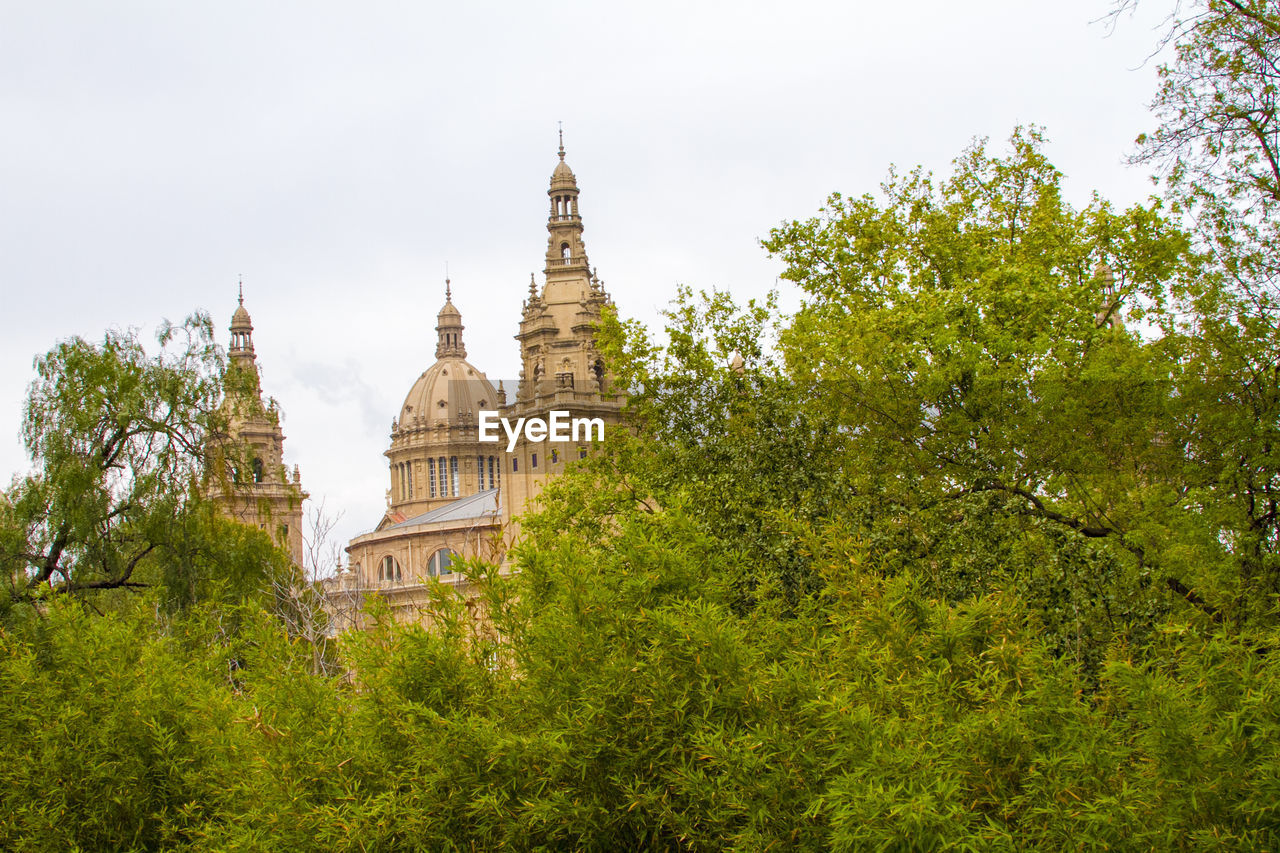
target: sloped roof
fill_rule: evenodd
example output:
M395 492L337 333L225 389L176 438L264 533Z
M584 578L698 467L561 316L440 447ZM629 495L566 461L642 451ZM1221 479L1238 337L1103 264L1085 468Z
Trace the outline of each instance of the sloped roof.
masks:
M498 515L498 488L481 491L473 495L461 498L431 511L402 521L391 526L393 529L431 523L474 520Z

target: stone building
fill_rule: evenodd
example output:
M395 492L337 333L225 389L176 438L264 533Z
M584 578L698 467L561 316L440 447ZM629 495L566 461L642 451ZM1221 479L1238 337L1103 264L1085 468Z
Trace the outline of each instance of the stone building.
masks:
M269 532L279 545L286 547L296 565L303 563L302 503L309 496L302 488L297 464L291 471L285 465L283 455L284 436L275 402L264 402L252 338L253 327L241 289L238 306L232 317L228 367L221 413L225 432L211 435L208 451L209 493L229 517Z
M483 372L466 360L462 315L453 304L450 282L446 281L445 303L437 315L435 360L412 385L390 427L388 508L374 529L349 542L349 566L325 585L329 599L357 606L370 592L382 596L401 619L416 619L436 580L468 595L467 583L452 566L460 556L504 563L507 548L518 534L518 517L549 479L589 452L593 441L621 422L622 399L613 388L595 339L595 329L609 298L589 263L583 241L578 186L561 144L549 187L548 241L541 289L532 275L515 336L520 346L521 374L509 401L502 381L496 388ZM487 410L515 425L518 418L550 419L553 410L599 425L589 435L582 429L574 442L534 441L523 433L509 453L503 429L496 430L500 441L481 441L480 417Z

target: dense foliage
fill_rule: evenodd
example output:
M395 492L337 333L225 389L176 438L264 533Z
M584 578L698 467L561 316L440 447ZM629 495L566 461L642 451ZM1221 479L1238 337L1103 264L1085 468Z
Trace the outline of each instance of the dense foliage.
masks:
M1278 13L1266 4L1209 1L1177 33L1183 44L1156 104L1163 123L1143 152L1169 166L1167 199L1119 212L1099 198L1080 210L1065 201L1038 130L1018 129L1003 152L976 142L945 177L892 171L878 193L832 198L815 219L780 225L766 242L805 297L798 313L682 291L661 337L611 317L599 334L619 382L632 390L632 424L546 489L513 555L518 574L470 564L477 601L437 588L428 629L397 624L375 599L368 631L344 635L336 657L320 630L299 630L298 581L261 533L220 520L202 497L201 468L224 378L204 320L182 326L179 352L151 356L128 334L62 344L38 363L25 430L36 468L0 499L0 551L6 586L0 626L0 848L17 850L818 849L1272 849L1280 844L1280 409L1270 156L1273 88L1254 60L1273 57ZM1260 135L1193 118L1250 91L1263 106Z

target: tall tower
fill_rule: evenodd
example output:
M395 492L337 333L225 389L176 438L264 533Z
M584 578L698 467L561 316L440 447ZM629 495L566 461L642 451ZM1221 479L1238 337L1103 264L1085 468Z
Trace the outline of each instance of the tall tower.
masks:
M610 385L610 379L596 341L596 329L609 298L599 278L591 270L582 238L583 224L579 209L579 188L574 173L566 162L562 137L548 192L550 207L544 284L540 293L535 279L531 279L516 339L520 342L522 371L514 399L502 408L502 416L515 424L518 418L549 418L552 411L568 411L570 418L601 419L606 433L621 422L622 397ZM503 513L516 517L549 478L563 471L566 462L586 456L592 440L581 435L578 442L532 442L522 437L508 457L502 485Z
M252 338L253 326L246 308L241 287L238 306L232 317L228 367L221 410L227 432L212 437L209 453L211 472L225 472L226 476L210 484L213 497L225 514L236 520L266 530L277 543L287 549L296 565L302 566L302 503L308 495L301 487L299 472L295 464L291 475L283 460L284 437L275 403L264 404Z

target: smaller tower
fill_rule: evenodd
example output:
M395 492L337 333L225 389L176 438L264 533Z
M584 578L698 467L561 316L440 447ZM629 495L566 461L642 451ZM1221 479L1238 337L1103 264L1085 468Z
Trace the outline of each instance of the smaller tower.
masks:
M302 566L302 503L308 495L301 487L298 466L293 466L292 477L283 460L283 434L274 400L268 405L262 399L259 374L252 340L253 324L244 303L242 286L230 327L229 363L224 383L224 397L221 408L224 430L211 436L208 454L210 472L208 491L228 517L268 532L278 544L286 548L297 565Z
M436 354L437 359L449 358L466 359L466 352L462 334L464 327L459 310L451 303L451 281L446 278L446 302L438 314L436 331L438 335Z

